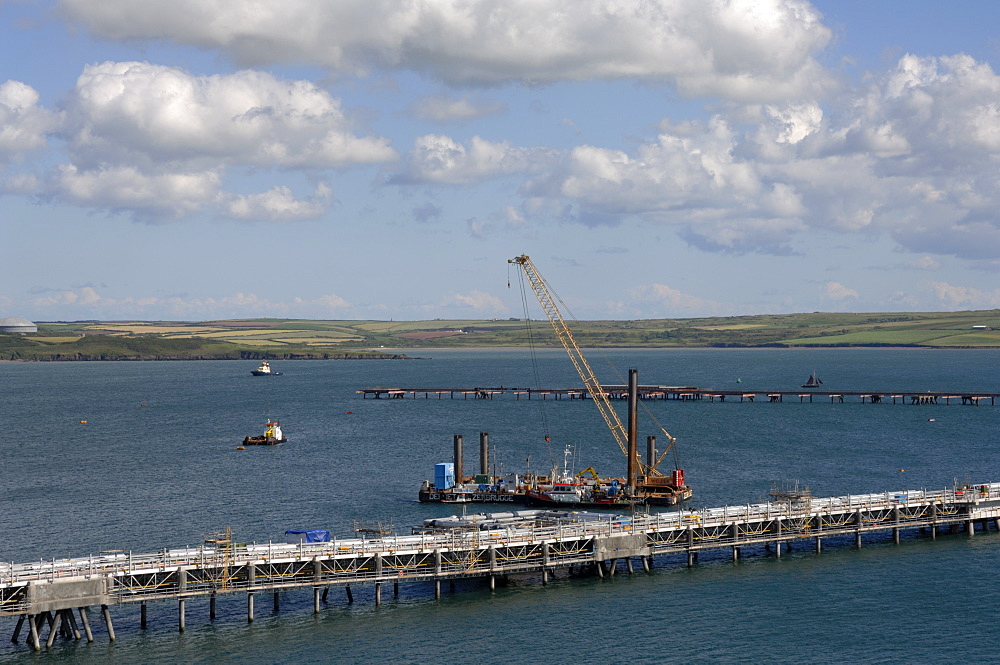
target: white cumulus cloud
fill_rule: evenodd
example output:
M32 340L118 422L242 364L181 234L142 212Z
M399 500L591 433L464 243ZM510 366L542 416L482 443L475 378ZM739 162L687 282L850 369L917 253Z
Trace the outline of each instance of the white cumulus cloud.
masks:
M441 123L458 122L476 119L496 114L505 110L507 104L494 100L490 101L477 99L464 96L458 99L442 96L427 96L420 100L414 107L414 113L418 118Z
M407 3L385 0L263 0L249 4L241 0L179 0L169 3L150 3L145 0L59 0L63 14L101 37L117 40L163 40L226 51L238 62L252 66L286 63L314 64L345 72L366 72L376 68L408 69L433 75L450 83L499 84L512 81L533 83L624 78L673 81L684 94L761 100L799 97L824 87L830 79L813 58L832 38L815 9L803 0L649 0L640 3L617 0L435 0Z
M397 182L451 184L466 184L509 175L528 172L551 160L552 151L538 148L522 148L507 142L491 142L474 135L466 146L444 135L426 135L417 138L413 149L409 156L406 171L397 178Z
M1000 307L1000 288L990 290L967 286L952 285L946 282L930 282L930 288L942 306L948 309L957 309L966 308L970 309L993 308Z
M58 129L61 119L60 114L38 106L39 96L36 90L30 86L18 81L8 80L0 85L0 162L16 159L27 152L44 146L47 142L47 134Z
M175 165L231 164L282 167L332 168L389 161L396 157L386 138L356 137L337 100L310 82L280 80L267 73L244 70L230 75L196 76L180 69L141 62L107 62L85 67L68 106L71 150L76 164L88 169L105 162L129 162L145 169Z
M859 299L859 293L855 290L845 286L839 282L833 281L828 281L821 286L822 295L825 299L839 302L848 299Z

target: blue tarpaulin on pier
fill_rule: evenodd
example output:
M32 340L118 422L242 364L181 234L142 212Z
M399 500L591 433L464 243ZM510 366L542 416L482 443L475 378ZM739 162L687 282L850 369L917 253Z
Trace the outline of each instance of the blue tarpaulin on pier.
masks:
M313 529L311 530L286 530L286 543L294 544L303 543L308 543L331 542L331 535L329 530L321 529Z

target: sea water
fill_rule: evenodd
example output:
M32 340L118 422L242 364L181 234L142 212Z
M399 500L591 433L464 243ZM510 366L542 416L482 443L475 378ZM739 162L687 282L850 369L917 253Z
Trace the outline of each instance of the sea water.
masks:
M17 562L85 555L111 549L146 552L201 543L230 527L237 542L283 542L286 529L327 528L338 538L352 537L360 524L406 532L427 517L454 514L461 507L418 504L417 489L436 463L451 460L453 435L464 435L466 473L478 470L479 433L488 431L496 470L545 472L562 463L564 446L573 446L575 470L591 466L604 476L624 474L624 459L591 401L448 398L364 399L356 390L373 387L537 387L570 388L581 385L564 353L541 350L534 365L527 350L417 351L415 360L274 362L282 377L252 377L253 361L0 363L0 560ZM682 558L657 558L653 573L597 578L517 578L493 592L480 580L461 581L435 601L431 584L404 585L375 608L372 585L355 586L353 604L334 586L320 614L313 615L310 590L283 592L279 612L259 601L254 623L247 625L245 593L220 596L217 619L208 621L207 599L187 601L187 631L178 634L176 602L150 602L148 629L140 630L137 606L112 607L118 641L110 643L99 619L94 643L60 641L40 655L8 641L16 620L0 619L0 659L5 662L176 663L531 662L603 663L622 662L920 663L947 660L995 661L1000 653L993 636L1000 614L1000 533L940 536L937 540L909 531L898 546L885 536L828 544L821 555L802 545L779 559L759 551L734 564L725 552L705 555L690 569ZM650 434L667 443L659 426L677 438L676 457L695 493L691 508L736 505L763 500L775 485L807 485L815 496L952 487L955 483L1000 481L998 406L863 404L855 397L831 404L829 392L997 391L998 350L839 349L835 350L617 350L587 353L601 382L623 385L628 367L639 369L639 383L753 391L796 390L814 370L824 382L813 401L642 402L639 446ZM244 436L261 433L270 418L280 419L289 444L237 450Z

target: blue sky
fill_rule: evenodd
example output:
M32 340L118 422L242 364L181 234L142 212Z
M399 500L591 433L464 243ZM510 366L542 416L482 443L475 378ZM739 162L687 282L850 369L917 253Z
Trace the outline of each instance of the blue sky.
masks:
M197 320L264 316L327 319L505 318L524 314L506 260L525 252L579 319L625 319L825 311L936 311L1000 308L1000 36L1000 4L938 2L648 0L430 0L402 2L383 0L175 0L169 4L135 0L0 1L0 229L5 267L0 282L0 314L42 321L94 319Z

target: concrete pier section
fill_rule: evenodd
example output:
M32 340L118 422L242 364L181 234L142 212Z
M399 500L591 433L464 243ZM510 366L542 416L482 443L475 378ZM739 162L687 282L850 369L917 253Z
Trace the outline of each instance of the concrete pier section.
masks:
M100 605L109 640L116 639L110 609L117 605L164 600L177 601L178 630L186 628L185 601L205 596L213 620L216 597L225 593L246 593L247 621L254 620L254 595L271 592L276 612L281 592L300 588L313 590L313 611L318 613L330 587L342 587L352 603L352 586L374 586L373 602L380 605L382 584L392 582L394 597L401 584L421 584L438 599L442 582L479 577L493 590L497 580L513 575L536 575L545 584L559 571L589 571L608 580L621 564L632 574L635 562L650 572L656 557L696 565L699 554L714 550L738 563L752 547L778 556L805 540L808 544L794 550L819 552L840 540L860 548L865 538L882 537L898 544L905 529L928 535L932 539L945 532L968 536L1000 525L1000 482L940 490L915 490L819 498L800 492L773 492L771 502L695 510L624 514L530 510L428 519L407 534L316 543L231 545L225 547L209 544L144 554L107 554L5 565L0 569L0 616L17 617L12 642L23 636L35 650L53 645L57 638L74 641L83 638L73 611L78 611L88 641L94 639L86 608Z

